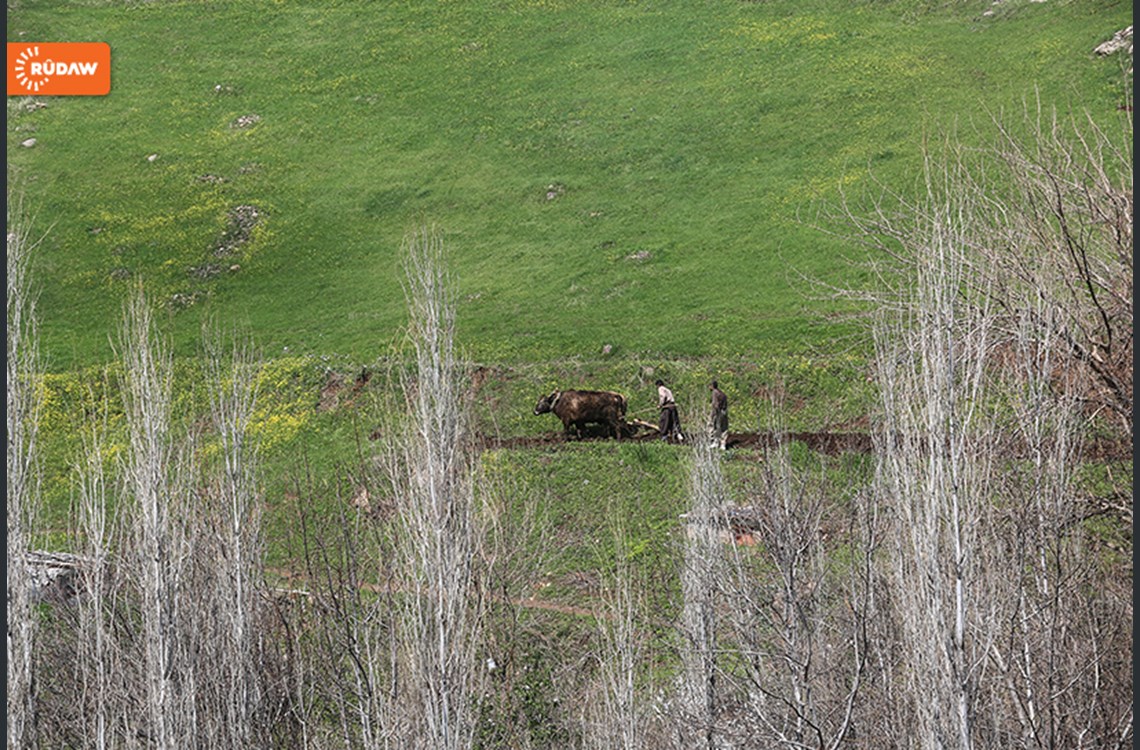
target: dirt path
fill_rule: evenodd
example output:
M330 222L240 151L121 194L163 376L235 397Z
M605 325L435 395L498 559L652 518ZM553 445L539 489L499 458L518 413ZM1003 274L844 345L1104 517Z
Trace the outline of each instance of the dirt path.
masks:
M849 452L868 453L872 450L870 433L854 432L838 432L730 433L726 445L728 449L741 450L761 450L773 448L782 442L797 441L804 443L810 450L830 455ZM504 438L480 434L478 442L481 449L541 448L583 442L600 442L612 439L601 435L591 434L578 438L571 438L560 432L549 432L540 435ZM625 442L654 442L660 439L654 432L642 432L634 436L625 438Z
M784 442L800 442L810 450L825 455L838 455L847 453L868 454L873 451L872 433L864 431L824 431L820 432L729 432L727 448L731 450L761 451L771 449ZM590 434L580 438L571 438L560 432L548 432L540 435L506 438L484 435L479 435L478 442L481 449L542 448L582 442L598 442L612 439L598 434ZM1087 461L1114 461L1131 459L1133 454L1131 440L1101 437L1085 442L1081 447L1080 458ZM644 431L626 439L627 442L652 442L660 439L655 433ZM1025 457L1028 451L1014 447L1009 453L1016 457Z

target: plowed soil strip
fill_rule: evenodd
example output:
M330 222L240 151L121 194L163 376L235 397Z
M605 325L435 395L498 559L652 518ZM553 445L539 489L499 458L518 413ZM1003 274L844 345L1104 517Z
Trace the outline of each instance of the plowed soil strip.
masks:
M874 442L871 433L867 432L740 432L728 433L727 450L766 451L788 442L800 442L810 450L826 455L852 454L871 454ZM504 438L480 434L478 442L481 449L510 449L555 447L574 443L609 441L613 438L592 434L577 438L569 437L560 432L548 432L540 435ZM1132 443L1129 439L1100 437L1083 443L1079 456L1081 460L1098 462L1130 460L1133 454ZM652 442L661 439L652 432L643 432L625 439L626 442ZM1022 458L1030 454L1024 447L1010 443L1005 455Z

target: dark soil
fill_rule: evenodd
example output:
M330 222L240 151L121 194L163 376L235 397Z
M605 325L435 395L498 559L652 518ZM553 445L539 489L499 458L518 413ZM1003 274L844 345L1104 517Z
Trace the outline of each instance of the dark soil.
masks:
M850 452L869 453L871 449L871 438L869 433L848 432L791 432L781 434L769 432L765 433L730 433L726 445L729 450L760 450L769 449L788 441L802 442L811 450L830 455ZM588 429L581 438L560 432L548 432L540 435L508 438L480 435L478 440L480 447L486 449L547 447L580 442L595 442L613 439L600 430ZM656 433L643 428L623 437L624 441L643 442L657 441L662 438Z
M726 445L728 450L745 451L765 451L789 441L803 443L809 450L825 455L836 455L848 453L869 454L873 448L872 434L868 431L823 431L819 432L730 432ZM581 437L569 435L562 432L549 432L532 436L506 438L484 435L478 437L479 446L484 449L550 447L579 442L594 442L612 439L602 426L588 428ZM1132 459L1132 442L1128 439L1101 437L1084 444L1080 453L1082 460L1098 462ZM647 442L661 440L657 433L644 427L628 425L623 440L638 442ZM1025 457L1028 452L1023 447L1011 446L1008 453L1016 457ZM699 438L690 435L690 441Z

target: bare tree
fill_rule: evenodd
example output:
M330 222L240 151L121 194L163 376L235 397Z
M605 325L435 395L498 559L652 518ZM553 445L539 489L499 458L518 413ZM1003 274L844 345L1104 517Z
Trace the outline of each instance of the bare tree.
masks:
M403 713L411 722L408 737L415 746L443 749L470 748L474 734L474 702L483 673L477 663L476 652L482 605L474 560L481 547L481 527L476 514L473 484L473 458L461 366L455 351L455 312L452 283L448 277L442 237L435 228L423 228L410 234L404 243L411 342L415 358L414 378L405 382L410 420L406 437L397 446L400 462L391 477L399 500L400 542L398 553L402 582L408 593L399 614L397 635L405 668L401 690Z
M124 371L123 391L130 447L125 469L126 482L124 490L134 514L132 525L132 580L137 586L141 604L143 688L146 699L146 723L140 730L156 748L190 747L197 722L194 703L195 675L186 662L191 611L184 609L183 587L191 571L192 543L182 522L194 517L186 512L192 484L186 445L176 438L172 421L172 367L169 353L157 339L149 306L140 288L127 304L121 345Z
M644 609L636 574L629 560L623 522L611 510L615 567L611 578L603 584L603 607L597 620L598 648L596 655L598 669L595 699L590 702L584 719L586 747L598 749L620 747L629 750L639 750L650 746L648 728L648 700L637 681L644 667L645 639L640 627Z
M312 517L301 503L302 544L310 590L302 618L286 615L288 629L309 634L296 640L299 666L294 693L306 744L375 748L468 748L473 745L486 670L478 661L487 603L484 559L487 555L485 523L477 508L475 450L470 438L464 369L455 351L455 310L442 239L433 227L411 232L404 243L411 365L395 369L390 379L400 384L402 393L381 409L389 419L379 453L362 463L359 476L350 481L353 493L366 494L372 504L342 502L343 510L335 520ZM309 491L318 491L309 476Z
M1003 176L1009 177L1010 189L1000 192L1000 208L972 270L989 284L994 301L1021 327L1020 335L1055 348L1054 374L1072 369L1068 377L1091 412L1104 411L1131 434L1132 417L1133 323L1133 171L1131 106L1120 121L1121 133L1108 132L1088 116L1063 119L1054 111L1046 112L1039 100L1033 110L1027 107L1019 129L997 118L999 138L992 152ZM995 190L980 174L980 168L969 171L971 190Z
M1100 126L1089 115L1064 118L1037 102L1035 108L1026 107L1020 119L995 117L996 142L985 148L970 148L954 133L945 136L940 165L943 195L953 201L959 216L969 219L969 230L960 234L959 254L966 269L959 292L967 303L988 309L1003 337L1031 335L1039 346L1047 343L1058 351L1052 359L1055 377L1065 372L1091 414L1104 414L1130 438L1132 414L1133 260L1133 174L1131 106L1121 118L1119 133ZM869 211L849 203L844 206L842 223L855 229L855 238L881 251L879 257L908 266L928 261L909 219L924 214L926 207L895 191L886 189ZM890 284L890 270L876 278Z
M27 565L27 553L31 546L40 500L39 479L36 454L40 398L34 378L38 367L34 296L29 285L28 266L37 242L31 238L31 222L23 211L20 199L9 191L7 205L6 387L7 441L7 561L7 744L9 748L28 747L36 740L35 722L33 653L36 636L36 623L32 607L33 588Z
M207 367L210 410L219 457L218 466L210 472L214 479L197 496L195 514L200 522L193 525L199 573L194 595L199 603L194 612L194 632L199 644L199 663L204 666L197 697L202 717L199 742L210 747L244 748L256 744L265 728L264 691L259 663L263 648L259 628L263 589L261 523L256 470L256 452L247 430L256 405L255 374L257 363L249 344L235 343L229 355L223 354L221 335L206 335L204 360Z
M966 750L974 745L973 717L979 647L970 628L975 594L976 524L985 486L988 451L986 426L979 412L991 318L971 314L958 293L966 281L962 252L969 239L968 219L953 205L938 201L932 187L931 199L916 228L915 242L923 246L925 263L915 264L914 299L898 318L885 320L877 340L877 362L883 401L883 424L879 432L877 480L879 502L893 508L897 516L893 564L905 645L915 676L909 686L918 742L931 749L954 747Z
M246 747L254 740L260 692L255 671L257 583L260 573L260 544L251 454L244 434L253 406L249 357L238 352L232 373L223 373L222 357L214 344L206 359L211 381L210 396L220 458L217 482L199 489L199 478L208 472L195 456L197 436L179 429L174 411L171 356L157 336L148 303L140 289L127 304L121 346L123 362L123 392L130 448L124 469L123 506L130 509L131 537L118 541L119 569L138 598L141 626L142 684L137 687L146 695L146 722L137 728L155 747ZM91 497L85 517L90 531L99 529L98 497Z
M698 440L694 444L690 475L690 506L685 516L684 562L681 571L682 608L680 625L681 647L681 674L677 698L677 733L679 746L714 748L717 707L717 593L723 586L723 576L727 572L720 533L727 523L722 511L727 502L727 493L721 468L719 452L713 450L708 441Z
M876 543L853 519L844 523L834 509L840 506L820 477L794 466L788 444L782 442L766 452L760 482L750 489L753 505L735 521L750 528L748 545L732 545L723 586L725 629L721 649L732 668L726 670L724 700L735 704L723 731L746 747L835 748L849 741L858 718L868 653L866 620L871 609L868 571ZM828 544L859 550L838 564Z
M113 573L115 528L108 500L109 490L105 467L107 460L104 450L105 440L102 428L96 428L86 446L84 463L79 467L78 533L84 566L78 600L75 670L79 686L82 723L80 731L83 746L100 749L118 746L114 736L119 729L118 719L130 711L124 699L123 678L129 673L121 661L121 648L113 626L117 604L116 587Z
M980 551L995 634L986 652L985 679L979 682L979 733L992 744L1010 747L1128 746L1132 731L1130 652L1132 612L1128 579L1118 567L1103 564L1104 549L1098 550L1084 525L1079 474L1084 384L1059 381L1053 358L1066 350L1040 342L1039 322L1057 311L1038 309L1025 323L1025 334L1011 342L1013 379L999 384L1009 411L1009 458L990 484L1004 501L988 508L984 520L987 544ZM1073 381L1080 375L1066 369Z
M1131 164L1124 165L1101 132L1071 141L1032 120L1035 147L1020 146L1006 129L1004 148L979 155L949 141L941 159L929 156L919 197L876 203L870 220L852 220L892 262L877 295L876 361L883 408L876 434L875 506L891 514L890 593L895 623L880 631L903 646L895 663L883 655L874 694L910 727L894 743L934 748L1123 746L1132 740L1132 715L1123 656L1131 653L1131 605L1120 589L1130 574L1090 550L1078 472L1080 438L1092 418L1108 415L1131 437L1131 357L1130 248ZM1119 518L1130 530L1131 511ZM1127 350L1128 365L1116 358Z

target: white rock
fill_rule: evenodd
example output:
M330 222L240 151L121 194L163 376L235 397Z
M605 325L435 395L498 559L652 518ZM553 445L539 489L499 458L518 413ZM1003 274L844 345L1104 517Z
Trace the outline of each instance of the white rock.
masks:
M20 146L27 148L31 148L37 145L37 139L33 138L29 138L21 142Z
M1133 31L1133 27L1130 26L1115 33L1113 38L1101 44L1094 49L1094 53L1100 56L1105 56L1113 54L1127 48L1131 53Z

